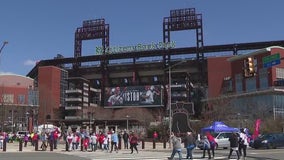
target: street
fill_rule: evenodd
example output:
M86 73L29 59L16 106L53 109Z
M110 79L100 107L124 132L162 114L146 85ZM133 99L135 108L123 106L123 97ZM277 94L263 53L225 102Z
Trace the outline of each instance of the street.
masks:
M83 152L78 150L69 152L65 150L64 144L60 144L56 150L50 151L49 149L46 151L35 151L33 147L29 145L28 147L23 148L23 152L18 150L18 143L9 143L6 152L0 151L0 160L13 160L17 159L22 160L167 160L171 153L171 149L168 148L164 149L162 143L157 143L155 149L153 149L151 144L152 143L148 142L142 151L141 146L139 146L139 153L134 152L133 154L130 154L130 150L124 149L119 150L118 153L114 152L110 153L105 151L99 150L95 152ZM284 155L284 148L278 149L257 149L248 148L247 153L247 160L279 160L283 159ZM225 160L227 159L229 153L229 149L219 149L215 151L215 155L214 159ZM195 149L193 152L194 159L201 159L202 153L203 151L199 149ZM182 153L184 160L186 156L186 150L183 148ZM235 154L231 156L232 160L237 158ZM204 159L208 158L207 153ZM175 159L178 159L176 154Z

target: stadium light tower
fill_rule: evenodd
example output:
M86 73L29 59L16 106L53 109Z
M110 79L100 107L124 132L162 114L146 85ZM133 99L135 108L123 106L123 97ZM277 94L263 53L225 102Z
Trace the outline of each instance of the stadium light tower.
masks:
M0 49L0 56L1 54L1 53L5 45L8 44L8 41L4 41L1 48Z
M170 136L172 133L172 109L171 102L172 104L171 99L172 97L171 92L171 71L173 67L174 69L174 67L186 62L184 59L183 61L181 61L169 66L166 70L168 70L168 83L169 81L168 86L168 97L169 113L169 124Z

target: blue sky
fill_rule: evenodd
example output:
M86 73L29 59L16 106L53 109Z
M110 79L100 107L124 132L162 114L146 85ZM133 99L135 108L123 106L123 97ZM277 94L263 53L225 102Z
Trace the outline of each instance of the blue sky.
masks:
M239 0L235 1L225 0L155 0L151 1L143 0L57 0L1 0L0 11L0 41L1 47L4 40L9 42L4 48L0 56L0 73L11 73L25 75L34 67L36 61L47 59L53 59L57 54L61 54L65 57L73 57L74 53L74 35L76 28L82 26L82 21L103 18L110 26L110 46L127 46L136 45L140 43L147 44L159 42L163 42L163 18L169 16L170 10L186 8L195 8L197 13L202 14L203 24L203 31L204 45L216 45L234 43L241 43L267 41L284 40L284 21L283 17L284 13L284 0L248 0ZM176 47L190 47L195 46L196 41L195 36L195 31L180 31L171 33L171 40L176 42ZM83 41L83 48L82 55L90 55L95 54L95 47L101 45L101 40L92 40L90 41Z

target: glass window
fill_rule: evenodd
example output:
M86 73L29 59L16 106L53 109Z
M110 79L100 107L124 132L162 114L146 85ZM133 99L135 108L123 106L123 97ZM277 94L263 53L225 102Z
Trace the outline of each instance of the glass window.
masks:
M235 76L236 81L235 79L236 85L236 93L242 93L243 92L242 85L243 85L242 80L242 75L241 74L238 74L236 75Z
M268 73L266 68L263 68L259 70L259 77L260 85L260 89L267 89L269 87L268 82Z
M12 94L3 94L2 97L4 103L14 103L14 95Z
M284 69L282 68L276 68L276 78L279 79L284 79Z
M247 92L256 91L256 77L250 77L252 78L247 78L246 81L246 90Z
M25 95L18 95L18 104L25 104Z

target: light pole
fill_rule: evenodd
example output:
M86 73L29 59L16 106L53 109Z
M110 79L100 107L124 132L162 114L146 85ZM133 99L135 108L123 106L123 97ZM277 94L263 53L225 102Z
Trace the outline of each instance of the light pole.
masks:
M239 113L237 113L238 122L238 126L239 130L241 127L240 116L242 115Z
M88 112L89 120L89 133L91 133L92 129L92 125L93 113L92 112Z
M131 116L127 115L126 114L126 118L127 122L126 120L127 124L127 132L128 134L129 121L129 117Z
M16 114L17 110L16 112L13 108L11 111L10 109L11 117L11 124L12 122L11 130L13 134L14 132L14 111Z
M26 126L25 130L28 131L29 129L29 117L30 113L28 112L26 112L26 119L25 128Z
M169 107L168 105L169 109L169 124L170 136L172 133L172 111L171 102L172 104L171 100L172 96L171 95L171 80L172 82L171 77L171 69L176 66L186 62L184 59L183 61L181 61L172 65L168 67L168 82L169 80L168 85L168 103Z

